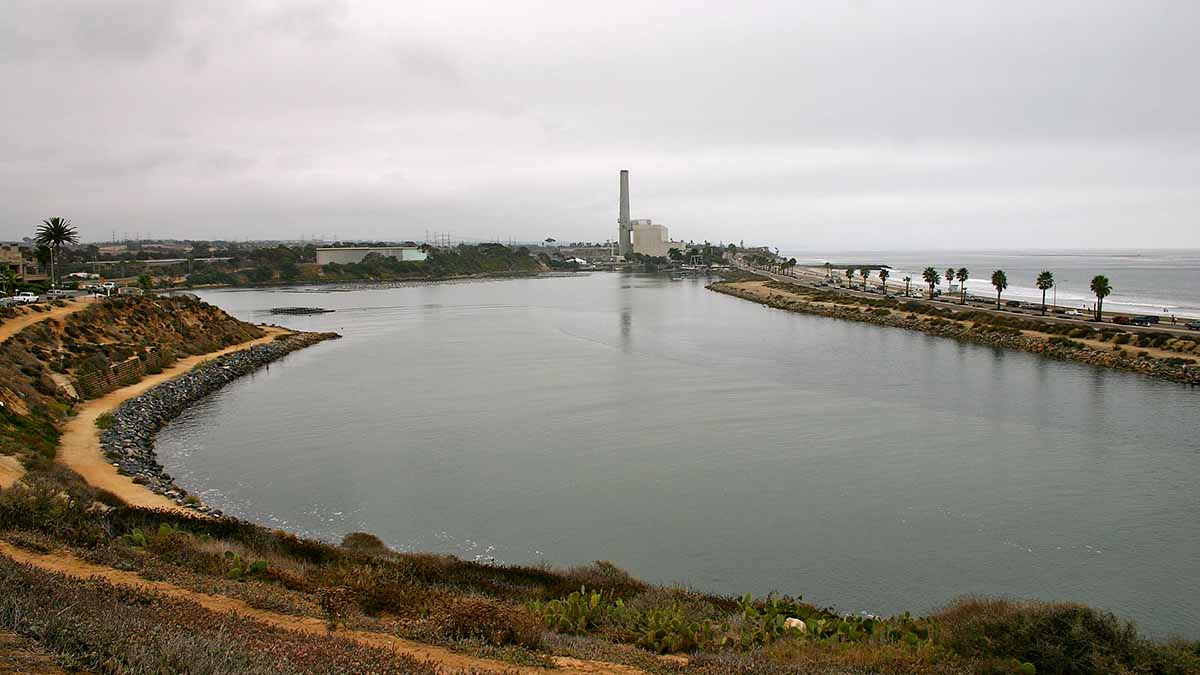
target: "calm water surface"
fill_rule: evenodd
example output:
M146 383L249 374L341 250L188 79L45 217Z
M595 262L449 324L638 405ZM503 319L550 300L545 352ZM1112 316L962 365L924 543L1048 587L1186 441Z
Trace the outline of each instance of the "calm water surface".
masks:
M183 485L230 513L326 538L367 529L399 548L562 564L609 559L648 579L728 593L781 591L847 611L882 613L931 609L961 593L980 593L1085 601L1136 620L1148 634L1200 636L1200 465L1199 390L1136 376L863 324L791 314L707 291L700 282L614 274L330 292L308 289L206 292L204 298L248 320L267 321L272 306L303 305L337 309L334 314L286 319L295 328L340 331L346 338L299 352L211 396L162 432L158 443L163 462Z

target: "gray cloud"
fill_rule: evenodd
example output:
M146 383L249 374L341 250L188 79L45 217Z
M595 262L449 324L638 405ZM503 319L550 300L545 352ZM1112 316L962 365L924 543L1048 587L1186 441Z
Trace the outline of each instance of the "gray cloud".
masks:
M166 236L295 237L317 233L396 238L420 237L426 229L489 237L596 239L612 236L617 169L632 170L635 215L664 221L681 237L847 247L929 246L1199 246L1200 93L1193 83L1200 45L1188 32L1200 22L1200 4L1181 2L857 2L631 3L533 2L122 2L13 2L0 36L0 158L0 239L26 236L33 222L61 213L98 240L114 229Z

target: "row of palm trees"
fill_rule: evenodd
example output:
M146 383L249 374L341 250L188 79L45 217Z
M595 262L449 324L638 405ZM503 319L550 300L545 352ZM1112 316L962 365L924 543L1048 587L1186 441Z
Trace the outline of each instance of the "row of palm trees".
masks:
M1097 298L1094 316L1096 321L1102 321L1102 301L1110 295L1113 289L1107 277L1103 275L1097 275L1091 280L1090 289ZM1041 271L1035 281L1035 286L1042 292L1041 313L1046 315L1046 292L1055 286L1054 274L1050 271ZM946 280L957 279L960 283L960 302L965 305L966 297L966 281L969 277L969 271L965 268L960 268L956 271L949 267L946 271ZM1000 308L1002 292L1008 288L1007 274L1002 270L995 270L991 276L991 283L996 290L996 308ZM930 296L932 297L941 279L940 275L934 267L927 267L922 274L923 278L930 286Z
M1097 275L1091 280L1090 289L1096 295L1095 320L1101 321L1103 300L1111 294L1113 287L1105 275ZM955 268L946 268L944 278L948 283L956 279L959 283L958 291L960 304L966 304L966 282L971 275L966 267ZM1036 279L1034 284L1042 293L1041 314L1046 315L1046 292L1054 287L1055 281L1053 273L1049 271L1042 271ZM995 270L991 276L991 284L996 290L996 308L1000 308L1003 291L1008 287L1007 274L1002 270ZM921 276L929 287L929 294L931 298L935 295L937 287L943 279L942 273L932 266L924 269ZM848 281L852 286L856 270L862 279L863 291L867 291L867 282L871 271L867 268L856 269L849 267L844 271ZM886 295L890 273L887 268L883 268L877 273ZM904 276L905 294L910 296L912 277ZM827 262L825 266L828 276L832 280L832 264Z

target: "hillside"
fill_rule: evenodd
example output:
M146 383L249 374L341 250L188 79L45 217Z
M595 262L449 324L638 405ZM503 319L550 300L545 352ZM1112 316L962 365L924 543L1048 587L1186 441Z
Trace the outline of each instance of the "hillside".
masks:
M159 371L182 356L202 354L264 336L261 328L234 319L216 307L186 298L127 297L97 302L82 299L71 304L78 310L60 317L53 316L18 331L0 345L0 455L18 459L28 469L52 470L59 425L71 414L74 400L148 373ZM82 383L92 385L92 391L77 391Z

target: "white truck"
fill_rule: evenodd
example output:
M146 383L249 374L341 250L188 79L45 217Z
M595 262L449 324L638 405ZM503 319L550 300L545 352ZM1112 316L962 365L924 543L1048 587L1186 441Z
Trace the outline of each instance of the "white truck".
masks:
M28 292L21 292L15 296L16 301L21 304L33 304L41 301L41 299L39 295L26 291Z

